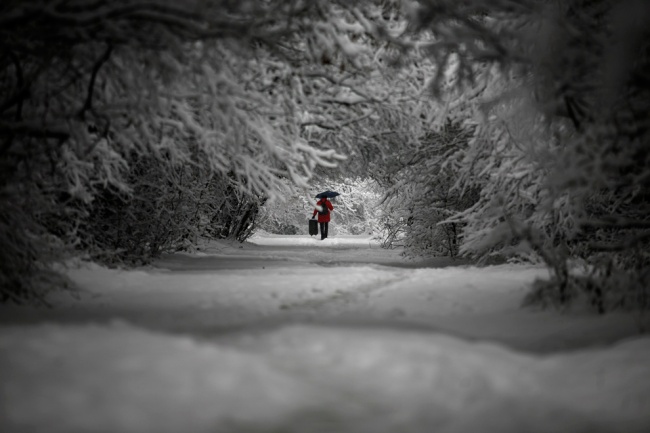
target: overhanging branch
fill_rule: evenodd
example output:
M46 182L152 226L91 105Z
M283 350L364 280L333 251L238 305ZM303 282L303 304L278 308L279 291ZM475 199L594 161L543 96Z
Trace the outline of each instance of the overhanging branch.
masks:
M83 106L80 111L79 116L83 119L86 111L92 109L92 102L96 78L99 71L102 66L110 57L112 51L112 47L113 46L109 45L104 53L98 60L93 67L92 73L88 88L86 99Z

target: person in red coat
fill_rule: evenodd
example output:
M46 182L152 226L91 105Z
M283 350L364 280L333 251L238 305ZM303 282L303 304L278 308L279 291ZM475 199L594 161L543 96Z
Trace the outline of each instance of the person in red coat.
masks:
M323 197L316 203L317 205L313 212L312 219L318 214L318 220L320 228L321 240L322 240L328 237L328 225L330 221L330 215L334 208L331 202L325 197ZM318 209L319 205L322 210Z

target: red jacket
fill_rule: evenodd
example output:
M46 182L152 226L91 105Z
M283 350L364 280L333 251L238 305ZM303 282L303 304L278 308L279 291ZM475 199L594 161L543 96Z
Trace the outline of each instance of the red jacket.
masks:
M325 198L323 198L317 202L317 205L321 205L319 206L325 205L331 211L325 215L319 214L318 209L314 209L314 211L312 217L317 215L318 213L318 221L320 223L329 222L330 220L330 215L334 208L331 202Z

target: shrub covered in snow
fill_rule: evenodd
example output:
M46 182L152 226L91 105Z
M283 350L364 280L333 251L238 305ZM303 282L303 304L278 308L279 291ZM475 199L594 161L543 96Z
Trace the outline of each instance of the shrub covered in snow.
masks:
M405 146L396 153L394 159L383 172L383 176L391 179L391 183L387 184L383 200L382 235L384 246L393 247L399 244L405 246L407 254L417 256L458 256L463 224L455 221L447 222L448 218L472 206L477 198L476 187L465 191L456 188L457 179L454 168L449 162L455 155L466 150L471 131L454 122L448 121L435 131L431 131L419 140L415 146Z

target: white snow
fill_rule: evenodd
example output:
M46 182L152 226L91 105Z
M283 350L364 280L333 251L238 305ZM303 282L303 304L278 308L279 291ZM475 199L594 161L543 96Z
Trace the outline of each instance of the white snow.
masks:
M463 432L650 432L650 338L638 334L639 317L620 313L601 317L579 309L565 312L524 309L519 305L530 283L547 272L536 266L504 265L479 268L442 259L418 263L401 258L398 251L384 250L368 237L335 237L322 241L304 236L256 236L246 244L208 243L198 253L166 255L152 266L127 271L86 264L69 268L68 274L81 288L76 298L61 293L51 297L54 309L4 307L0 309L0 432L11 432Z

